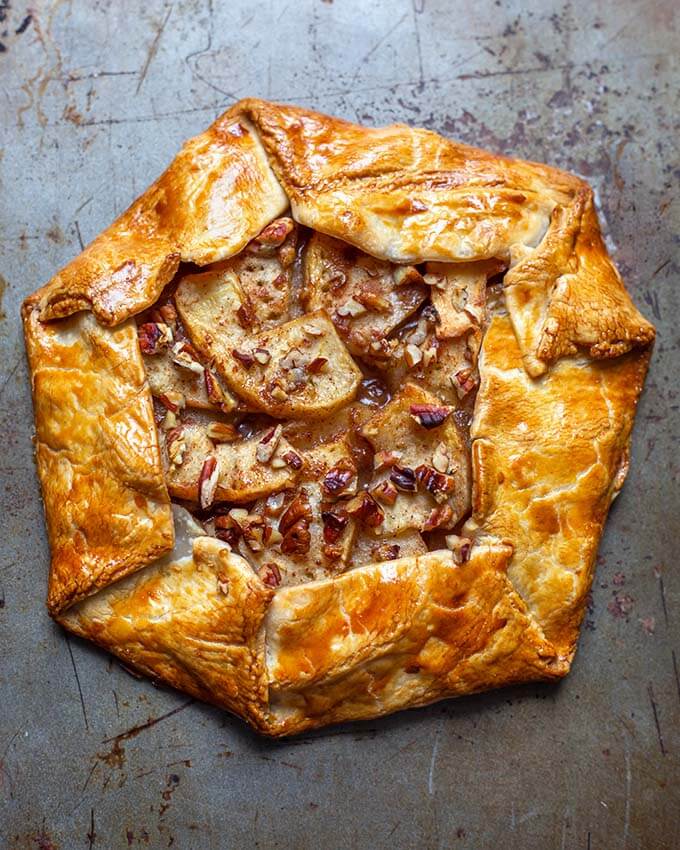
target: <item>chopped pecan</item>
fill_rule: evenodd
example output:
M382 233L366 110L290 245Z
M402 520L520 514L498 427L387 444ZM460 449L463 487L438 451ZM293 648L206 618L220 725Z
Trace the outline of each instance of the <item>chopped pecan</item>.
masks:
M171 464L178 466L182 464L187 447L187 444L184 436L182 427L180 426L168 432L166 436L166 446Z
M450 505L443 505L433 509L421 527L421 531L430 531L443 526L450 522L453 517L453 511Z
M372 548L372 553L377 561L386 561L393 560L399 557L400 547L398 544L381 544Z
M419 465L415 471L417 483L433 496L437 502L441 503L445 502L449 495L455 488L455 477L439 472L432 467L425 465Z
M204 462L199 476L198 485L199 504L202 509L210 507L213 503L219 477L219 465L216 457L211 455L206 458Z
M281 575L278 565L272 562L268 562L263 564L258 573L263 583L268 586L273 588L279 586L281 582Z
M262 538L265 545L268 546L274 545L282 541L283 537L276 527L266 524L264 527Z
M213 404L221 408L226 407L228 410L231 407L223 390L216 377L207 367L203 372L208 400Z
M393 465L390 475L390 479L397 489L406 492L415 492L417 488L416 477L414 470L408 467Z
M280 546L281 552L288 555L297 554L304 554L308 552L311 544L311 535L309 529L309 521L303 518L299 520L291 526L283 537Z
M264 246L279 247L285 240L292 231L294 227L294 223L292 219L288 217L281 217L268 224L252 242L251 247L254 243Z
M301 469L303 465L303 461L299 454L292 450L290 450L282 455L282 460L291 468L295 470Z
M203 365L199 361L199 356L191 344L185 341L179 341L173 346L172 350L173 354L172 359L175 364L181 367L189 370L197 374L203 373L204 369Z
M368 310L378 312L390 312L392 307L390 301L383 296L375 292L369 290L366 290L355 293L354 299Z
M253 327L256 317L252 306L249 301L243 301L236 311L236 317L239 324L243 329L247 330Z
M302 519L308 522L312 519L312 514L308 499L307 493L302 489L292 500L280 518L278 527L280 532L285 535L295 523Z
M362 491L349 501L345 507L349 515L354 517L363 524L369 527L376 527L383 523L385 516L382 509L371 495L367 491Z
M385 480L371 489L370 492L373 497L380 502L387 505L394 505L398 495L398 491L394 484L389 481Z
M234 358L238 361L244 366L246 370L250 369L255 361L255 357L251 354L246 352L242 352L234 348L231 353Z
M171 410L167 410L162 424L163 429L167 431L173 429L178 426L178 422L177 415Z
M249 514L241 521L241 525L244 543L254 552L262 551L263 547L263 535L265 527L264 518L258 514Z
M432 465L438 472L445 473L449 472L450 462L450 458L446 444L444 442L440 442L435 449L432 459Z
M173 340L173 334L170 326L162 322L150 322L141 324L138 328L138 337L141 350L143 354L150 355L154 355L166 349Z
M282 432L282 427L280 424L268 430L258 444L256 450L256 458L261 463L268 463L274 455L279 444Z
M402 455L402 452L396 451L378 451L374 456L374 470L380 470L394 466L400 459Z
M277 378L270 382L267 388L269 394L274 401L285 402L288 398L288 393L281 383L280 379Z
M324 335L324 330L312 322L303 324L302 328L305 334L309 336L315 337L319 337Z
M340 508L330 511L322 511L321 515L323 526L323 538L325 543L329 544L333 544L337 542L344 532L349 522L349 516L344 509Z
M413 368L419 364L422 361L423 357L422 351L415 344L410 343L405 347L404 354L404 358L406 361L408 368Z
M356 474L356 469L353 463L346 459L342 459L327 472L322 481L321 486L323 492L325 496L332 499L336 499L342 494L347 492L355 482Z
M216 516L214 520L215 530L215 536L219 539L228 543L231 547L235 549L242 534L242 530L240 524L229 514Z
M266 365L270 361L271 357L270 353L267 349L261 348L256 348L253 352L253 357L258 363L262 365Z
M180 391L170 390L168 392L159 396L159 400L165 407L169 411L173 413L177 413L185 407L185 397Z
M336 311L337 315L341 317L350 317L354 318L365 313L366 311L366 307L352 296L346 302L338 307Z
M208 424L207 429L207 436L215 442L224 443L233 442L240 439L241 435L234 425L227 423L215 421Z
M328 362L327 358L321 357L317 357L310 362L307 367L308 371L313 374L317 374L321 372L326 371Z
M272 494L266 499L264 511L265 515L269 517L274 517L280 514L285 501L285 493L284 491Z
M410 406L410 415L419 425L429 430L438 427L444 423L451 414L452 408L447 406L430 404L415 404Z
M477 379L471 368L464 368L451 375L450 380L459 397L463 397L477 386Z

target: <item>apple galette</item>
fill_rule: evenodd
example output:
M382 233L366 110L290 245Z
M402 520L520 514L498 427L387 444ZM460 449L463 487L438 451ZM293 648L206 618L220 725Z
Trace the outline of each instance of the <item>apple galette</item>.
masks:
M170 167L122 216L23 306L35 410L37 458L51 552L48 610L66 628L103 646L138 671L240 715L262 733L281 736L332 722L364 718L509 683L558 679L571 665L605 516L626 475L631 428L655 332L633 305L603 243L590 189L582 180L546 166L499 157L405 125L370 130L294 107L245 99L185 146Z

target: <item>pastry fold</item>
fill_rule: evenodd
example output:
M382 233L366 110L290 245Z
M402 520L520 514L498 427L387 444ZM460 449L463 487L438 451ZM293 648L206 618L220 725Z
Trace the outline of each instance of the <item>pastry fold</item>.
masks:
M39 321L37 309L26 309L24 317L25 338L31 374L36 428L35 455L41 485L51 554L48 606L53 614L159 557L172 548L174 535L170 503L164 478L152 405L134 323L127 322L112 330L99 325L90 313L82 312L67 320L48 324Z

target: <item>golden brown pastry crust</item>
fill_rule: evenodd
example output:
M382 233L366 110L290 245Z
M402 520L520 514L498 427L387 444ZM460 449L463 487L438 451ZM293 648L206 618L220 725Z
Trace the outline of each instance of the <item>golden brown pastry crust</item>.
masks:
M593 361L584 357L562 359L539 381L528 376L523 368L520 350L508 317L494 318L484 340L480 364L481 383L471 429L473 473L473 516L467 526L479 538L490 537L507 541L515 548L508 575L548 638L564 658L572 658L591 580L596 551L611 500L622 483L616 472L625 467L635 409L647 368L649 352L630 354L612 361Z
M48 320L70 315L79 310L90 309L101 324L115 325L153 303L176 272L181 260L202 265L231 257L287 207L289 201L272 173L256 132L238 105L228 111L205 132L187 142L169 168L130 208L31 299L39 304L41 319Z
M25 310L24 325L32 382L36 427L36 460L42 489L51 553L48 606L54 614L166 553L173 546L173 527L169 499L163 475L151 401L134 325L130 321L114 329L102 328L88 312L59 323L40 323L36 309Z
M236 104L204 133L187 143L169 169L108 229L23 306L35 408L38 458L52 557L48 606L64 626L106 647L143 672L239 714L260 731L279 736L333 722L377 715L450 696L516 682L555 678L569 671L599 539L609 505L625 476L634 411L647 367L654 330L633 306L603 244L590 188L579 179L549 167L500 157L404 125L372 130L296 108L247 99ZM150 396L132 318L155 302L183 259L203 266L232 257L289 205L295 221L393 263L468 263L492 258L510 268L504 279L507 314L496 315L484 336L479 363L480 386L472 426L473 513L465 528L473 542L469 559L458 565L448 549L360 567L340 576L272 591L228 546L202 534L178 508L172 518ZM472 324L481 336L483 302Z

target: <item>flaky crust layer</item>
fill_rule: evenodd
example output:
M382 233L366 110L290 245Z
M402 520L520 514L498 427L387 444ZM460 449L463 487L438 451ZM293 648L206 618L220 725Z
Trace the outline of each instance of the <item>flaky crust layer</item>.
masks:
M132 667L242 716L261 732L280 736L339 721L370 717L496 686L561 677L570 668L606 512L625 476L634 412L647 368L654 329L637 311L605 249L590 188L580 179L546 166L500 157L404 125L372 130L298 108L250 100L238 102L204 133L187 143L167 171L77 258L25 302L23 313L36 416L36 452L52 556L47 606L64 626L114 652ZM295 221L391 263L466 263L487 259L507 270L503 283L507 313L497 314L484 336L478 364L480 383L472 424L472 514L464 531L472 540L469 557L456 564L449 549L356 568L337 577L271 590L230 547L204 534L184 510L170 507L150 393L132 318L154 303L183 260L202 266L231 258L289 206Z

